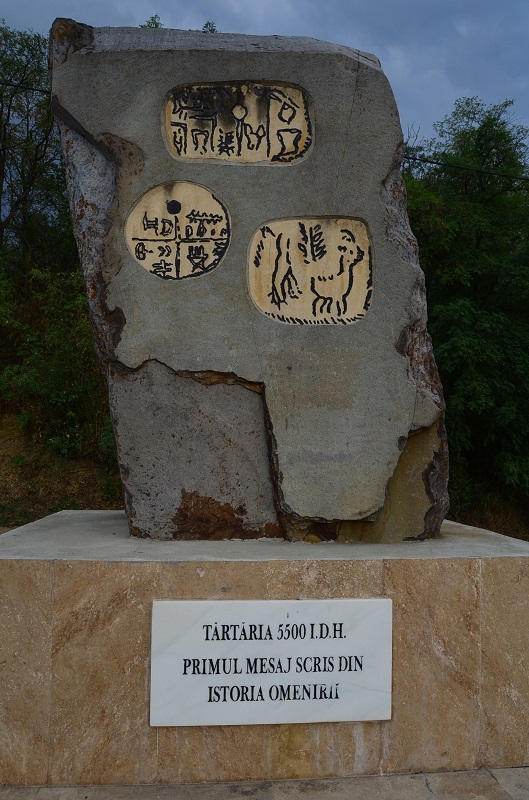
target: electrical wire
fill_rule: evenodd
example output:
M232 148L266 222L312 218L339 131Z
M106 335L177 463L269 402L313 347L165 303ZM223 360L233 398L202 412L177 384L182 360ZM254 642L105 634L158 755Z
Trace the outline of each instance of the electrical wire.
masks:
M517 180L529 182L529 176L520 176L499 172L486 170L479 168L471 167L459 164L453 164L417 156L409 155L405 153L404 158L407 160L439 166L446 168L463 170L464 171L483 174L491 176L507 178L513 180ZM26 91L32 91L47 95L51 95L51 90L45 90L35 87L24 86L7 82L0 82L0 86L8 87Z
M25 91L32 91L47 95L51 95L51 90L45 90L35 87L25 86L8 82L0 82L0 86L4 86L6 87L13 88Z
M404 159L440 166L448 168L458 169L470 172L485 174L491 176L495 176L524 181L529 182L529 177L525 176L518 176L506 173L491 171L473 167L445 162L405 154Z

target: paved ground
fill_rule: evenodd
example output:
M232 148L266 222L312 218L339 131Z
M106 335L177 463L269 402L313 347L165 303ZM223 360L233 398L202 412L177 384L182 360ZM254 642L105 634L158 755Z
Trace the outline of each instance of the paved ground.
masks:
M0 800L224 800L228 798L239 800L529 800L529 767L502 769L483 769L472 771L407 775L375 776L340 779L185 785L109 787L0 787Z

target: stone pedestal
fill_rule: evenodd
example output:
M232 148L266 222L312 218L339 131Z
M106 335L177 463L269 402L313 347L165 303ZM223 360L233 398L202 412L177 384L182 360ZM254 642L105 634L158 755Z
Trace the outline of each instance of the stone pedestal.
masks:
M529 627L526 620L529 589L529 544L447 521L440 540L387 545L290 543L275 541L173 542L131 539L123 512L68 512L56 514L0 537L0 783L18 785L141 784L305 778L512 766L529 764ZM149 673L151 604L153 599L283 599L386 596L393 599L393 715L391 721L203 728L150 728L149 723Z

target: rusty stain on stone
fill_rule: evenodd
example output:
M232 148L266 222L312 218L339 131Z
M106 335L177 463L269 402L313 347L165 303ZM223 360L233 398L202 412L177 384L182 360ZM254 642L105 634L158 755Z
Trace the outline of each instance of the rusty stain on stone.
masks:
M195 540L252 539L257 537L278 538L284 538L280 526L268 523L259 528L245 525L243 517L246 513L246 509L243 505L234 508L228 503L221 503L213 498L201 495L197 492L182 490L182 496L181 503L173 518L174 530L173 539Z

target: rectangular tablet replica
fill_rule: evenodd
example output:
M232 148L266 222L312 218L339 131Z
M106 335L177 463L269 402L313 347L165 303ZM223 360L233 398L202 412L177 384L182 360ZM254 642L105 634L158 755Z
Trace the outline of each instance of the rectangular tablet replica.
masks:
M331 600L273 601L153 601L151 678L151 726L237 725L391 719L392 601L388 599L335 599Z
M57 20L52 31L53 102L60 123L73 219L86 281L97 347L106 375L130 529L135 536L171 539L286 537L293 540L388 541L436 536L447 508L447 459L441 388L427 332L423 277L408 222L400 166L402 135L392 92L375 56L308 38L259 37L158 29L96 29L68 20Z

